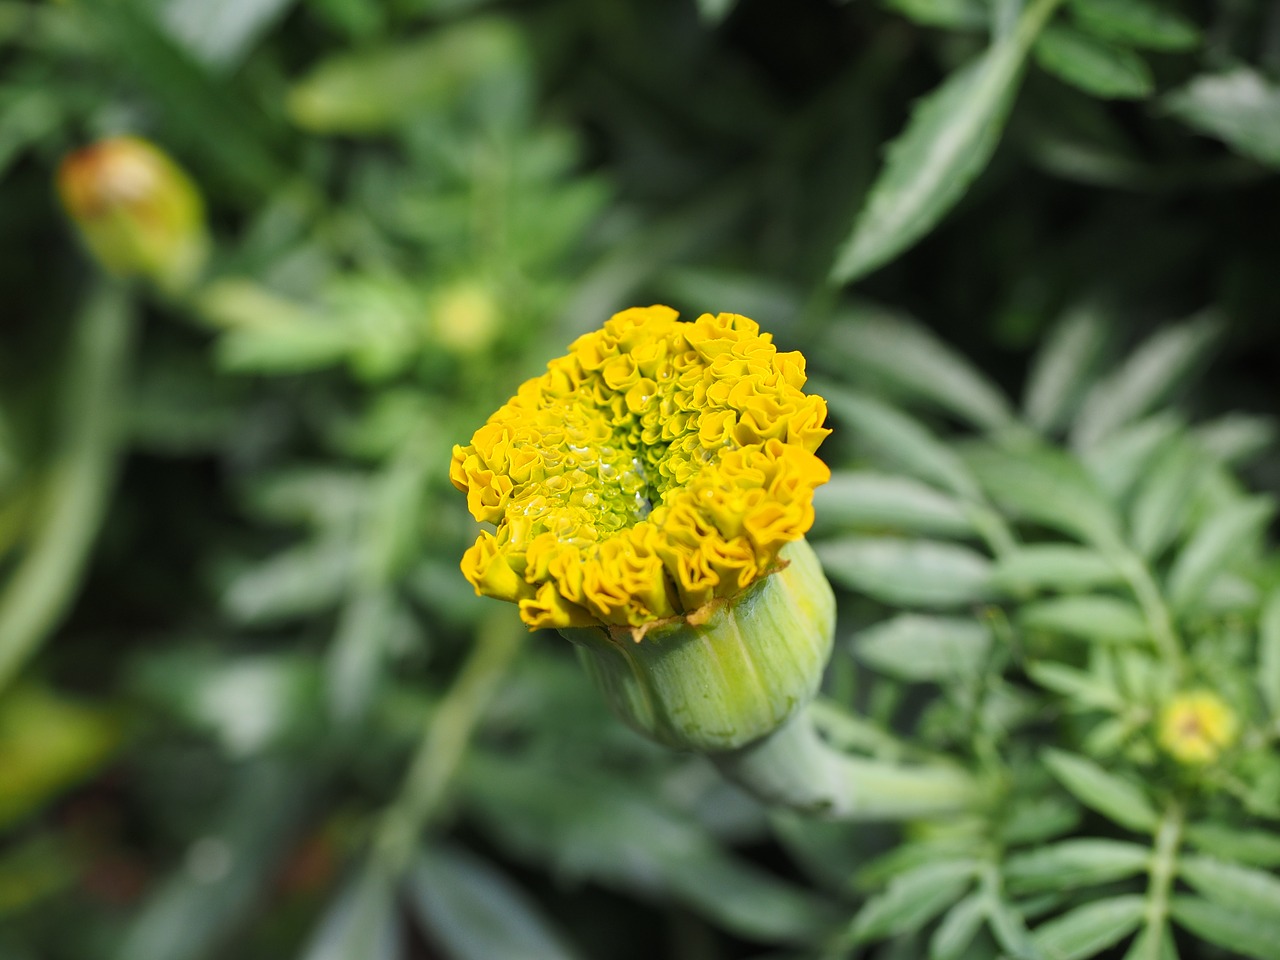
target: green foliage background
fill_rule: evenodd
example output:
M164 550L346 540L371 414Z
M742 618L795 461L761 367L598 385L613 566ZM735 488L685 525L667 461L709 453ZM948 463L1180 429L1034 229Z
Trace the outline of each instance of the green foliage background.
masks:
M383 0L4 0L0 9L0 761L0 958L203 958L708 958L1280 957L1280 584L1268 534L1280 471L1273 440L1280 87L1280 12L1259 0L796 0ZM447 475L448 454L525 378L618 308L648 302L751 315L785 347L804 349L835 426L814 542L842 596L837 652L814 716L832 743L872 758L958 761L983 782L985 802L966 815L909 823L826 823L763 807L720 779L708 761L647 745L605 712L559 637L524 634L511 610L473 597L456 564L475 531ZM127 131L158 143L192 174L208 204L213 253L201 282L177 295L105 276L84 252L52 189L61 157L96 138ZM1161 705L1185 689L1213 689L1240 717L1239 741L1207 767L1179 765L1156 742Z

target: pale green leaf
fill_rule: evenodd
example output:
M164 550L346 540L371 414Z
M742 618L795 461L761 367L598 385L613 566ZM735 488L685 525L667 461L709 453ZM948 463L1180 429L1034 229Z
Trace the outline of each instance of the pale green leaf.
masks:
M974 62L956 72L918 103L906 129L889 146L886 162L855 223L852 234L839 251L831 275L834 281L844 283L861 277L889 261L920 239L955 205L988 162L995 149L1017 89L1028 46L1042 26L1051 8L1041 1L1028 6L1016 30L996 42Z
M919 928L958 900L972 883L977 866L972 860L930 863L900 875L890 881L885 892L868 900L855 918L851 928L852 937L859 943Z
M737 0L697 0L698 13L701 19L706 23L714 25L724 20L733 10L736 5Z
M851 434L870 449L878 461L898 468L917 478L951 491L966 500L979 497L977 485L960 459L917 420L869 396L826 382L810 382L811 390L824 396L837 421L848 428Z
M1149 921L1134 939L1123 960L1179 960L1177 951L1169 926L1163 922L1153 927Z
M1100 37L1133 46L1164 51L1182 51L1196 46L1200 40L1200 32L1194 24L1158 0L1070 0L1072 11L1081 26Z
M1014 452L983 446L966 450L965 461L995 502L1016 515L1072 535L1103 549L1114 548L1120 541L1119 522L1107 500L1078 462L1067 455L1051 448L1024 449Z
M862 471L835 471L828 483L818 488L814 496L815 532L833 529L894 530L909 533L961 537L972 535L974 530L961 502L935 488L906 477Z
M294 0L165 0L158 12L160 20L172 38L180 43L197 59L210 66L227 69L241 61L258 39L286 14Z
M1090 391L1072 431L1072 443L1078 450L1085 450L1105 439L1119 428L1142 416L1180 384L1203 355L1220 328L1215 319L1205 318L1165 328L1153 335L1136 349L1117 370Z
M1258 684L1264 699L1273 717L1280 717L1280 590L1275 590L1269 595L1260 620L1258 656Z
M1139 832L1150 832L1155 830L1159 818L1150 801L1139 787L1107 771L1092 761L1080 756L1054 749L1047 749L1043 754L1045 764L1059 781L1082 803L1128 829Z
M1112 44L1080 31L1063 26L1051 26L1041 34L1034 48L1034 56L1039 66L1066 82L1092 95L1103 98L1140 99L1148 96L1154 91L1154 82L1149 68L1139 55L1131 50Z
M1260 830L1237 829L1216 823L1202 823L1189 825L1185 833L1189 843L1203 852L1253 866L1270 867L1280 867L1280 833Z
M1081 960L1094 956L1118 942L1137 928L1141 922L1145 908L1145 898L1137 895L1126 895L1085 904L1037 927L1034 933L1036 943L1050 960Z
M1150 639L1150 630L1139 608L1128 601L1106 595L1079 595L1046 599L1023 605L1018 614L1018 622L1025 630L1043 630L1075 637L1084 640L1123 644L1144 643Z
M1022 545L999 557L992 574L994 583L1008 590L1039 590L1044 589L1062 592L1080 591L1121 582L1123 578L1112 562L1099 553L1089 548L1065 543Z
M1183 438L1165 448L1153 461L1145 479L1136 491L1130 516L1130 540L1139 553L1146 558L1153 558L1171 544L1190 521L1190 509L1195 494L1207 477L1211 463L1195 445Z
M1169 111L1194 129L1224 142L1237 153L1272 167L1280 167L1280 87L1251 68L1241 66L1224 73L1197 77L1186 86L1166 96L1164 102Z
M1275 421L1270 418L1239 414L1229 414L1218 419L1197 427L1194 433L1196 442L1214 459L1228 465L1236 465L1250 461L1273 445L1277 432Z
M959 960L983 924L986 914L984 897L975 893L955 904L942 919L930 940L928 960Z
M855 648L859 659L881 672L909 681L942 680L975 674L988 659L992 641L990 630L978 620L910 614L903 614L868 628L857 635Z
M1028 662L1025 668L1030 678L1042 687L1062 695L1073 701L1073 705L1093 707L1110 710L1122 710L1126 704L1114 686L1097 676L1053 661Z
M1170 906L1171 915L1177 924L1204 940L1254 960L1275 960L1280 953L1280 916L1273 914L1262 914L1243 908L1187 896L1179 896L1172 899Z
M371 960L395 960L401 956L403 947L398 929L395 892L389 877L379 870L366 868L343 890L329 907L301 956L301 960L345 960L357 956Z
M1014 419L1004 394L965 358L913 321L879 308L869 306L836 319L824 344L835 359L859 369L867 369L902 390L982 429L995 431L1008 427Z
M1146 871L1152 854L1151 848L1134 843L1104 839L1073 839L1007 857L1004 866L1004 874L1007 887L1012 893L1029 893L1049 890L1070 889L1115 881Z
M1181 421L1170 413L1158 413L1117 430L1107 439L1081 453L1081 459L1098 485L1113 501L1118 502L1127 496L1140 478L1147 474L1152 461L1166 449L1170 441L1182 428Z
M1199 601L1217 573L1238 553L1254 542L1275 511L1275 504L1268 497L1255 497L1243 500L1213 514L1203 523L1179 553L1168 576L1166 593L1175 610L1184 611Z
M525 960L573 960L577 955L527 894L494 866L460 849L440 847L423 850L415 861L406 881L408 900L422 924L426 936L443 948L451 960L493 960L498 957Z
M833 539L816 545L815 549L828 575L843 586L869 595L889 605L931 608L961 607L991 599L996 594L990 584L990 561L968 547L942 542L867 537Z
M1042 433L1058 428L1066 423L1083 393L1089 373L1102 345L1106 330L1103 315L1095 304L1085 303L1076 307L1060 321L1037 354L1026 386L1023 407L1028 422Z
M1200 894L1210 900L1280 918L1280 879L1275 874L1205 856L1183 856L1178 863L1179 876Z

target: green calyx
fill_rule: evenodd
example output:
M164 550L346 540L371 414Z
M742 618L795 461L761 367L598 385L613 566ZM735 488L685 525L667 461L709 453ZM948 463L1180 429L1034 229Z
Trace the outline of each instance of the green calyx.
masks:
M614 712L634 729L669 747L711 753L735 750L774 732L814 698L833 645L835 599L815 554L803 538L786 546L778 555L787 564L719 607L700 626L684 622L650 629L638 643L626 635L614 636L602 628L565 628L559 632L578 646L581 661Z

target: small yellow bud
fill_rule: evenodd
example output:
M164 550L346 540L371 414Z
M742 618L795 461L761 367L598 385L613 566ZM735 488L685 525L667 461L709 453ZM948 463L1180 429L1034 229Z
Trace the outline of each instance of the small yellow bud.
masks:
M150 143L135 137L122 136L104 140L72 153L63 160L56 180L61 201L93 255L106 269L120 276L145 276L170 293L180 292L194 280L205 260L207 246L202 199L193 181L169 156Z
M431 330L437 342L459 355L477 353L489 347L497 335L499 327L499 314L497 302L487 287L475 281L465 281L449 286L432 303Z
M1209 691L1195 690L1176 695L1164 706L1159 719L1159 741L1162 748L1176 760L1185 764L1204 764L1214 761L1223 750L1234 742L1238 733L1238 719L1231 707L1219 696Z

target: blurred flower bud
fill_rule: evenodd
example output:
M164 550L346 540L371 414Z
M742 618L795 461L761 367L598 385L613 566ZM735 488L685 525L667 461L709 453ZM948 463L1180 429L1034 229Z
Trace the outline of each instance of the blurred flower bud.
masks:
M648 630L637 643L628 632L596 627L560 629L561 634L578 645L584 666L614 711L634 729L670 747L705 752L721 752L740 748L775 731L810 702L816 693L832 646L835 612L834 595L811 548L803 538L784 547L779 557L788 565L720 605L700 625L685 620Z
M62 203L94 256L107 270L122 276L144 276L169 293L177 293L189 286L201 269L207 252L203 201L193 181L173 160L155 146L139 138L124 136L104 140L67 155L58 172L57 185Z
M432 302L431 329L436 341L453 352L460 354L470 354L482 352L489 347L497 336L499 325L498 303L486 285L475 281L464 281L450 285Z
M1204 764L1216 760L1223 750L1235 741L1238 731L1238 719L1234 711L1221 697L1209 691L1199 690L1177 694L1164 706L1159 719L1159 741L1162 748L1176 760L1185 764Z

